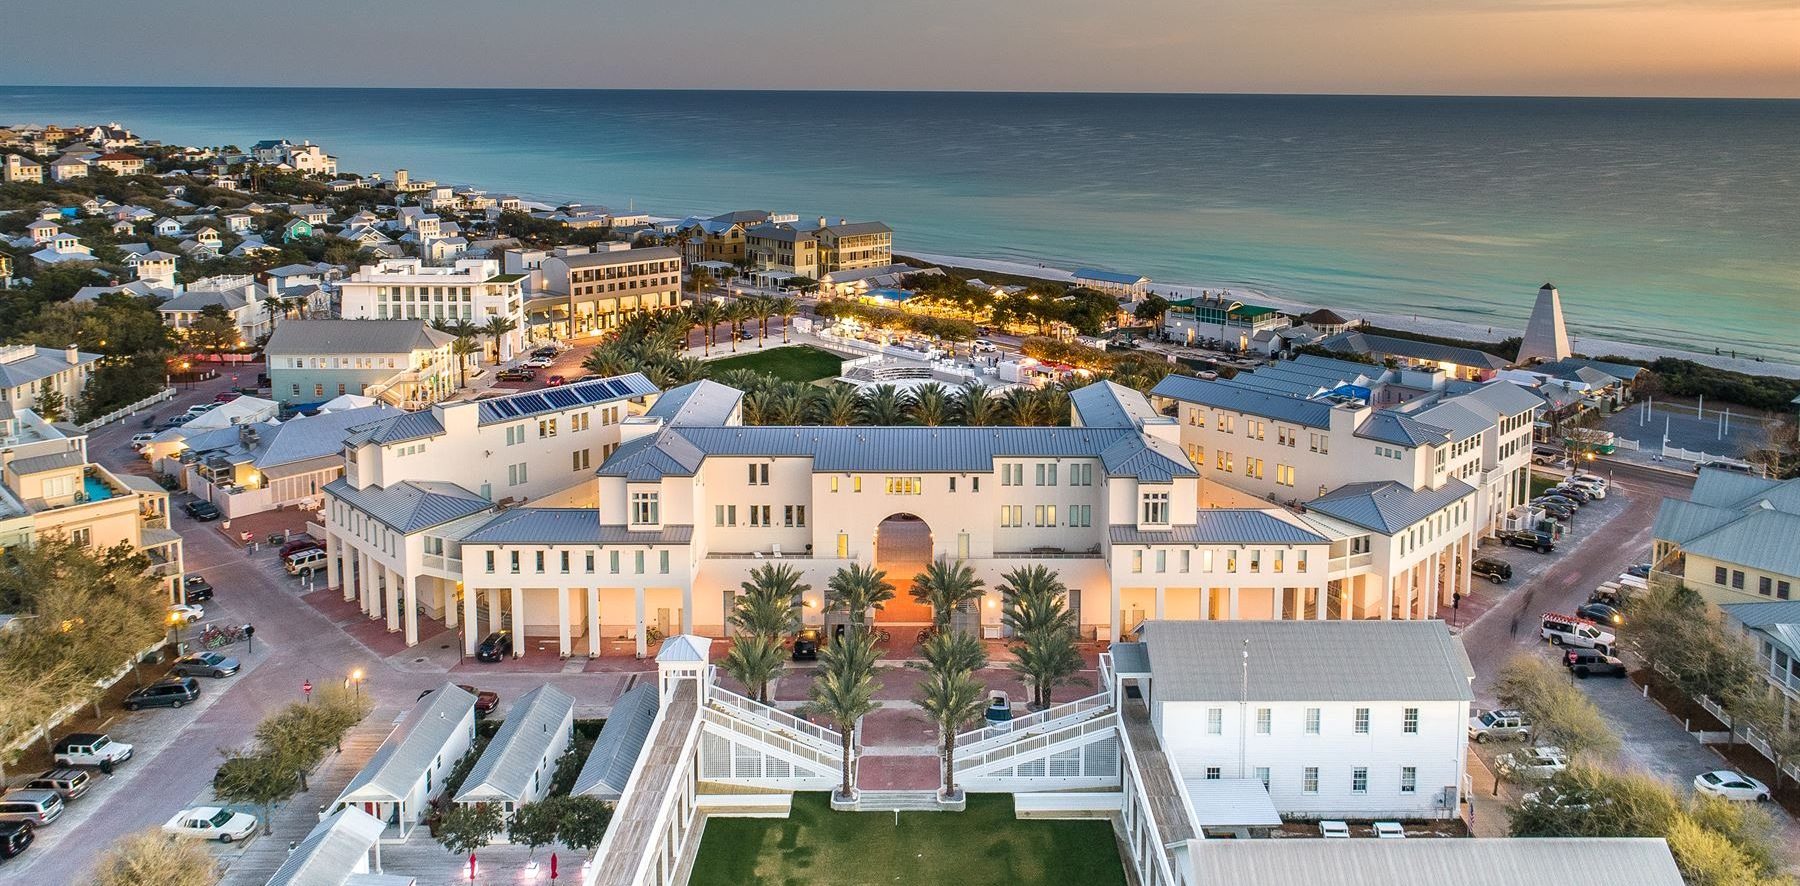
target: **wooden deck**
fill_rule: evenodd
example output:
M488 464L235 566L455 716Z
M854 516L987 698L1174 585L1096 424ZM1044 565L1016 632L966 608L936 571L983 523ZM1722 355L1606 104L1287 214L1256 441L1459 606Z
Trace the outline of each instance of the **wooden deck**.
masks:
M677 779L693 762L693 747L689 739L695 734L699 712L697 684L691 680L677 681L660 715L660 725L647 742L651 750L612 818L607 855L601 861L596 886L634 886L638 883L637 872L647 857L661 850L661 835L656 828L667 795L683 788Z
M1191 825L1191 813L1184 802L1178 788L1174 768L1168 759L1153 728L1146 703L1141 699L1125 699L1123 714L1127 737L1138 765L1144 789L1163 844L1172 844L1198 837Z

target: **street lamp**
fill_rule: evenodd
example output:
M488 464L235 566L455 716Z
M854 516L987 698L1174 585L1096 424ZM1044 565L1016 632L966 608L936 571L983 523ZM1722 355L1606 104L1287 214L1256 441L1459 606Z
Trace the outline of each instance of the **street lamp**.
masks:
M360 698L360 687L365 679L365 674L362 668L356 668L350 674L347 681L354 686L357 698Z
M178 658L182 655L182 647L181 628L186 618L179 613L171 611L168 615L168 622L173 636L175 651Z

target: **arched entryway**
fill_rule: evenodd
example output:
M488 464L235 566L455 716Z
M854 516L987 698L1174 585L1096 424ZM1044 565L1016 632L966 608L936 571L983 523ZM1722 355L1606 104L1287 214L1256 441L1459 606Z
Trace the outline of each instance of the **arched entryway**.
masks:
M929 525L915 514L901 513L889 516L878 525L874 545L876 568L886 571L886 579L894 588L895 597L875 614L875 620L880 623L925 625L930 623L932 615L930 608L914 602L910 593L913 577L925 569L932 559L932 535Z

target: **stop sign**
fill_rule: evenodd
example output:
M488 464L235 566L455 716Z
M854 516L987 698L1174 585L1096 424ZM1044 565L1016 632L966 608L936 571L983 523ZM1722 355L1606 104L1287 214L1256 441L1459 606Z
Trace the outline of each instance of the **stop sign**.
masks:
M304 681L302 688L304 693L309 695L313 688L313 685L308 681Z

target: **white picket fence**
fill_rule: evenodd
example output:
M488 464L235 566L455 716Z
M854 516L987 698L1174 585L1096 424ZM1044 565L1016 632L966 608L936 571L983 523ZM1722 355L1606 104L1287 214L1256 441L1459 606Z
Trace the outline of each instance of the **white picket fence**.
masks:
M1661 451L1664 458L1681 460L1691 462L1696 465L1719 464L1727 464L1745 468L1755 469L1754 465L1742 460L1722 456L1698 450L1689 450L1664 444Z
M1739 734L1744 743L1752 747L1772 763L1776 761L1772 752L1770 744L1753 726L1743 726ZM1702 696L1698 701L1703 708L1716 717L1730 729L1733 728L1732 720L1723 707L1708 697ZM1785 775L1796 782L1800 782L1800 763L1790 762L1781 768Z
M156 394L87 422L75 426L80 430L84 432L90 431L136 413L148 407L168 400L174 397L175 392L174 388L166 388Z

